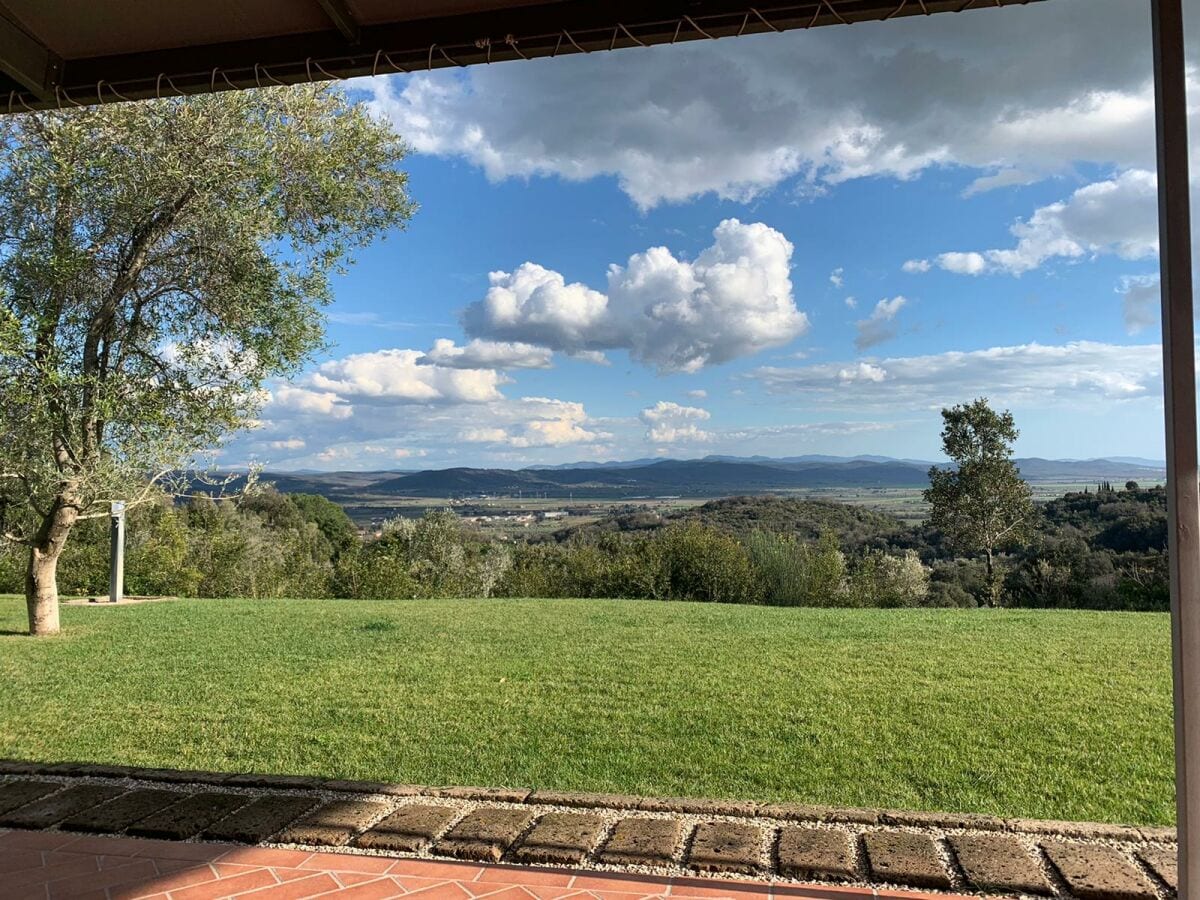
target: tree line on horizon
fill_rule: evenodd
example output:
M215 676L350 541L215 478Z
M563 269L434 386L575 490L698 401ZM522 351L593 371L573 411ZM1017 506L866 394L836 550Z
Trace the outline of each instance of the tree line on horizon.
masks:
M1028 542L994 554L994 572L1001 573L998 602L981 556L964 556L929 522L912 526L886 514L847 504L769 496L724 498L666 517L635 510L538 540L503 541L488 537L449 511L435 511L419 519L392 519L378 536L363 537L340 506L315 494L282 494L269 487L241 498L220 500L199 496L178 502L164 493L129 514L125 581L130 594L200 597L336 597L370 599L481 597L609 597L834 607L1007 607L1165 610L1170 606L1166 562L1166 498L1164 489L1132 486L1074 493L1036 506ZM108 571L108 522L81 522L63 553L59 580L66 595L107 595ZM24 556L11 545L0 550L0 592L19 592L24 574Z

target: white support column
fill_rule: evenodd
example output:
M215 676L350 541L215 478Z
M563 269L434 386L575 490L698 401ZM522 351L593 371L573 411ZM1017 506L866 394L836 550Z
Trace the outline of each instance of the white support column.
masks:
M1185 60L1182 0L1152 0L1156 111L1162 312L1173 667L1177 819L1179 835L1179 897L1183 900L1200 899L1200 490L1197 466L1197 428Z
M121 501L112 502L110 522L110 602L117 603L123 599L124 585L125 502Z

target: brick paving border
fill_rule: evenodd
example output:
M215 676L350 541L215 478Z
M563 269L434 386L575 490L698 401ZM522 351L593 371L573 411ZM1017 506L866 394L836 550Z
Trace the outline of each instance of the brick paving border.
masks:
M81 833L169 836L176 840L204 840L316 849L335 847L341 852L369 856L383 853L592 870L695 877L700 885L725 876L747 876L780 884L820 882L885 890L914 889L1000 896L1035 895L1063 900L1171 900L1176 886L1174 829L1001 818L975 815L827 807L684 798L658 798L483 787L429 787L307 777L220 773L67 763L41 764L0 760L0 813L5 827Z

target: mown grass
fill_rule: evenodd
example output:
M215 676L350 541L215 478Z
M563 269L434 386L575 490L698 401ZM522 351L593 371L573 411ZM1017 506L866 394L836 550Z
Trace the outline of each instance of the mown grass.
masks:
M184 601L106 609L64 608L64 635L46 640L24 637L24 602L0 597L0 757L320 775L434 784L470 784L781 800L1143 823L1173 821L1169 625L1166 615L1043 611L821 610L626 601Z

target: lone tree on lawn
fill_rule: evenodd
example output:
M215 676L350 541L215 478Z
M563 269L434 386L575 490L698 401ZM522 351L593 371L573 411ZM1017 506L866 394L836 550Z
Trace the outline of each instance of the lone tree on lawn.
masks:
M31 634L52 634L59 630L56 564L75 522L106 515L108 501L148 497L147 485L183 468L230 432L252 424L269 378L297 370L324 341L321 308L330 298L330 276L383 230L405 224L414 211L400 164L406 149L397 135L333 88L305 86L48 112L5 118L0 128L0 514L4 538L28 546L26 596Z
M953 545L965 552L985 554L990 605L997 605L1000 599L1001 581L995 567L994 555L997 549L1025 540L1032 523L1033 509L1030 489L1011 460L1012 444L1019 434L1010 411L999 413L990 407L985 397L969 403L942 410L943 426L942 436L943 450L956 466L952 468L932 467L929 472L930 487L924 491L924 499L931 504L930 524L944 533Z

